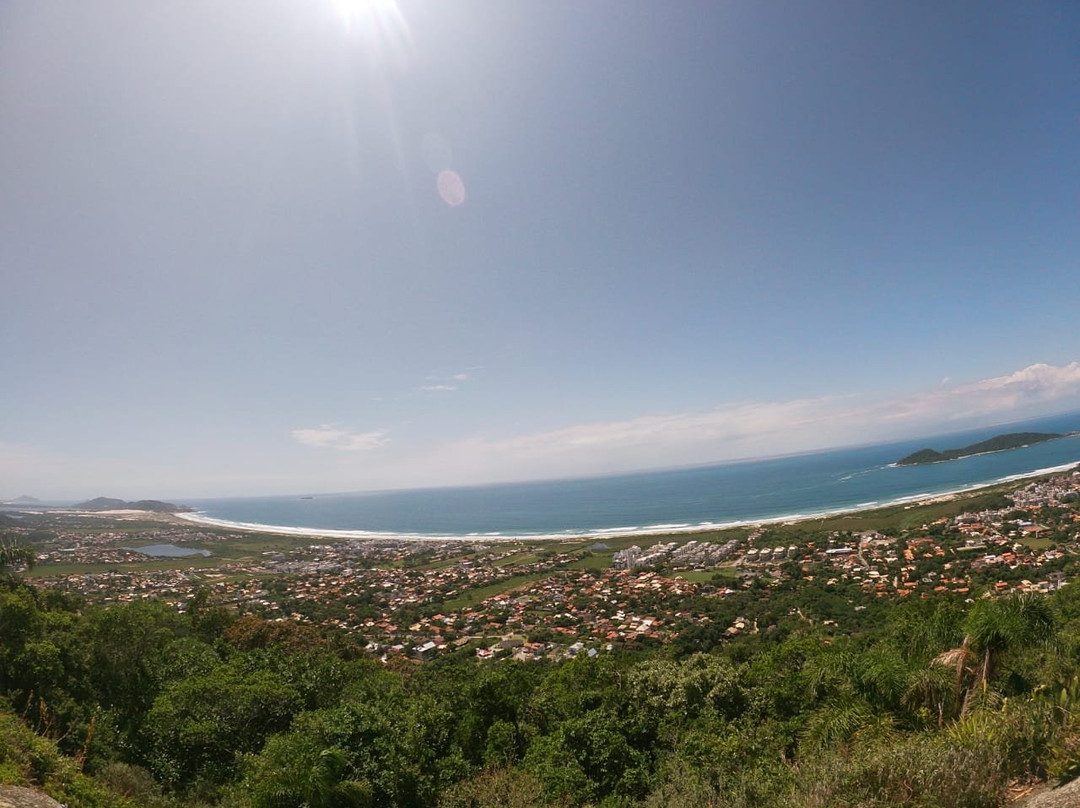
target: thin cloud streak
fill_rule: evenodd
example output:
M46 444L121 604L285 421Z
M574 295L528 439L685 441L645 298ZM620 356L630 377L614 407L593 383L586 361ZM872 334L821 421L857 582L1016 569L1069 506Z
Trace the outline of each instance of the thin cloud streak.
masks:
M775 401L736 401L707 410L651 414L624 420L572 425L558 429L515 435L478 434L427 446L391 441L388 429L357 433L333 424L291 430L291 437L298 445L315 450L290 459L236 452L231 467L163 457L160 462L138 461L117 445L115 457L91 459L51 452L39 447L0 441L0 498L28 494L46 498L85 498L104 494L134 498L279 494L301 491L337 491L473 484L616 473L825 449L848 445L921 437L972 427L988 426L1080 409L1080 362L1060 366L1034 364L1012 373L967 383L953 382L908 395L886 397L858 394Z
M471 372L458 372L444 376L434 375L425 377L428 381L433 383L420 386L415 389L419 392L455 392L459 390L462 383L471 380Z
M346 452L369 451L383 447L389 443L388 433L384 430L362 433L353 433L328 425L324 425L317 428L292 429L291 435L299 443L306 446L329 449Z
M815 450L870 441L898 439L1067 411L1067 402L1080 400L1080 362L1061 366L1035 364L1010 374L889 399L871 399L862 395L832 396L776 402L749 401L726 404L711 410L648 415L626 420L581 424L543 432L506 437L478 435L445 444L411 468L402 469L409 476L465 477L476 482L627 471L657 467L722 461L773 454Z

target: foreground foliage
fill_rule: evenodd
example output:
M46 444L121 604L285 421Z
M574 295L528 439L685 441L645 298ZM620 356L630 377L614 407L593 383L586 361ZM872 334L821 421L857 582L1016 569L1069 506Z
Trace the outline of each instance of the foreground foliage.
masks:
M306 626L238 617L197 599L183 615L153 601L95 608L5 576L0 583L0 690L7 701L0 711L0 783L37 784L71 806L221 806L225 808L554 806L800 806L997 806L1014 779L1073 776L1080 767L1080 592L1068 587L1051 597L920 601L896 605L882 625L848 637L822 635L813 626L781 637L755 636L702 653L681 652L679 646L555 663L479 665L470 658L447 658L425 665L375 662L347 642L328 640Z

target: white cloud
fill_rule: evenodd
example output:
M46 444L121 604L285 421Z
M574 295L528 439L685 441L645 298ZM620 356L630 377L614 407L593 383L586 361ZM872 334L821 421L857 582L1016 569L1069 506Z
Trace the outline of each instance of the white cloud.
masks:
M345 452L368 451L382 447L389 442L388 432L382 430L363 433L353 433L328 425L324 425L317 428L294 429L291 433L292 437L298 442L304 445L319 448L327 448Z
M1080 410L1080 362L1060 366L1037 364L1000 376L965 383L955 377L947 384L900 396L856 394L774 401L735 401L704 410L653 413L620 420L572 424L556 429L518 434L481 433L427 446L395 442L392 451L389 431L354 432L333 424L292 430L291 437L303 446L332 451L335 459L329 463L325 452L312 452L285 465L270 444L230 453L227 460L134 457L129 447L117 445L106 456L82 457L40 447L0 442L0 498L24 495L73 499L94 496L177 498L187 491L209 496L479 483L608 473L730 460L934 435L971 427L994 426L1044 415ZM379 463L372 463L370 452L378 450Z
M418 392L454 392L459 390L460 384L471 379L471 371L475 370L480 368L469 368L465 371L443 376L438 375L426 376L426 380L432 383L415 388Z
M456 479L476 482L626 471L654 467L703 463L913 437L1067 411L1080 403L1080 362L1061 366L1036 364L1007 375L966 383L956 383L904 396L877 399L863 395L843 395L784 401L752 401L728 403L709 410L644 415L626 420L580 424L542 432L511 436L477 435L445 444L401 471L409 478L423 478L425 483Z
M1080 403L1080 363L1074 362L1061 366L1034 364L1010 374L965 384L952 385L933 391L881 403L867 411L868 416L888 422L906 421L918 423L929 421L951 422L1001 416L1019 418L1044 414L1072 399L1074 404Z

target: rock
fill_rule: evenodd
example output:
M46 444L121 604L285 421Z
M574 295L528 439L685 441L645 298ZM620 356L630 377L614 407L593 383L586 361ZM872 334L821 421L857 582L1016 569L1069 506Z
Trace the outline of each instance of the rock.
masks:
M1054 788L1043 788L1037 789L1029 795L1011 804L1010 808L1077 808L1080 804L1080 779L1075 779L1064 785Z
M44 794L34 789L25 787L0 785L0 808L64 808L61 804Z

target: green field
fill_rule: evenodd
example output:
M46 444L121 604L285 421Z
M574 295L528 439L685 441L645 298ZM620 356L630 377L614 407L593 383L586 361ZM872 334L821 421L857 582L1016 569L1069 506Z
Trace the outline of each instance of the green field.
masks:
M527 551L513 554L497 561L495 566L502 567L518 564L527 564L532 563L538 560L536 553Z
M738 579L738 574L733 566L725 566L709 570L692 570L680 571L673 573L673 577L683 579L693 583L708 583L712 582L713 578L718 576L728 581Z
M686 570L673 573L673 577L685 580L692 583L705 583L710 582L717 573L711 570Z
M456 556L449 558L441 559L417 565L410 568L422 571L427 571L446 568L454 565L471 556L467 553L466 555ZM401 566L399 565L378 565L387 568L393 566Z
M157 559L143 562L82 564L76 563L52 564L40 564L24 574L29 578L42 578L102 573L109 572L134 573L170 570L185 570L189 569L212 570L220 564L220 558L198 556L198 557Z
M441 612L452 612L478 604L490 597L517 589L547 577L548 573L533 573L533 574L514 576L503 581L474 589L460 596L444 602L438 607Z
M1045 538L1022 538L1018 542L1031 550L1045 550L1056 543L1051 539Z
M587 555L565 565L565 569L577 569L604 570L611 566L613 553L594 553L596 554Z

